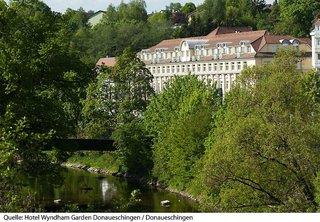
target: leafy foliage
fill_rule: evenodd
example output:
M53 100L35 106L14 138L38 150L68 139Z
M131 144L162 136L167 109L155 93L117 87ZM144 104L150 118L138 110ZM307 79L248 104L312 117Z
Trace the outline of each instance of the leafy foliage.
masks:
M48 140L54 137L66 137L74 134L80 111L81 88L87 79L87 67L69 48L69 39L63 35L64 29L61 24L60 16L52 12L48 6L36 0L13 1L8 5L1 1L0 19L1 23L0 40L0 96L0 161L1 185L3 189L9 188L8 193L15 194L16 190L22 190L12 182L11 188L5 184L16 173L25 172L26 175L42 173L47 174L45 170L52 171L56 166L51 164L54 160L49 156L41 151ZM10 201L11 197L2 197L6 201ZM1 206L7 204L11 203L1 202Z
M154 174L160 181L164 182L173 187L181 189L185 189L189 182L194 176L194 165L204 152L204 147L203 143L209 132L212 120L212 113L218 105L219 100L216 92L213 88L198 80L196 76L191 75L183 77L177 77L167 85L166 89L156 97L153 98L145 113L145 124L149 132L154 135L154 144L153 148L154 158Z
M126 49L122 55L117 58L116 65L111 69L102 70L98 77L96 82L89 85L87 98L85 102L83 111L84 121L82 124L84 127L84 132L87 137L111 137L115 139L115 144L119 151L120 158L122 162L122 167L121 171L142 175L151 168L152 164L150 150L150 145L141 124L141 117L148 103L148 98L152 97L153 91L151 85L152 77L149 70L145 68L144 63L140 61L130 49Z
M320 133L319 128L319 77L314 72L302 73L296 70L297 57L294 51L284 51L279 53L276 59L269 65L251 68L243 72L235 87L226 99L225 109L217 118L216 127L208 137L202 172L200 179L203 183L203 195L207 191L206 195L217 208L224 211L272 211L300 212L312 211L316 209L314 181L317 173L320 169L319 154L319 139Z

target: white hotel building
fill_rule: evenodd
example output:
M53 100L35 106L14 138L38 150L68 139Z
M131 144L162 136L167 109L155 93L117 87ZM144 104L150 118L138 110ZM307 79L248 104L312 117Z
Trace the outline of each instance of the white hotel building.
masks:
M320 19L317 19L314 24L314 28L310 35L311 35L312 45L312 66L317 69L320 70Z
M199 78L207 83L216 83L216 87L221 88L223 94L230 90L234 81L243 69L250 66L265 64L270 62L279 48L288 46L290 45L296 47L303 52L304 57L298 65L298 68L305 71L311 69L311 53L312 49L310 39L295 38L290 36L283 36L273 35L264 30L253 31L249 28L227 28L219 27L206 36L193 37L180 39L175 39L165 40L150 48L142 50L137 56L143 61L154 77L153 82L153 86L156 92L160 92L165 87L165 83L175 76L187 75L188 73L192 73L198 76ZM109 62L110 58L104 59L102 57L96 65L105 65Z

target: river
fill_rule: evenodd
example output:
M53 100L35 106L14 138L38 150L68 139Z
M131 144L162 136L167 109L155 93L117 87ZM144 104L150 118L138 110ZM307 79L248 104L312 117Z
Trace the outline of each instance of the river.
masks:
M30 186L36 193L36 199L39 206L43 209L48 212L62 211L63 212L74 212L79 211L84 212L197 212L198 207L196 203L179 195L164 191L155 190L147 187L143 187L138 184L129 182L124 179L111 176L101 176L84 171L70 169L66 169L61 173L61 177L55 181L49 180L42 180L39 178L33 178ZM138 198L132 198L131 192L138 189L142 192ZM170 200L170 206L166 207L160 205L162 200Z

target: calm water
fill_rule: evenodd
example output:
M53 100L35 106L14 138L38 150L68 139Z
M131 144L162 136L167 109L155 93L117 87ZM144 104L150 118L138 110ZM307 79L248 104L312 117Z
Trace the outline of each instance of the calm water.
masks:
M152 190L149 188L144 188L135 183L131 183L121 178L110 176L103 177L83 171L77 170L71 170L69 169L62 172L61 177L54 180L50 179L44 179L36 178L32 179L32 187L36 192L37 202L47 211L73 211L111 212L197 212L197 207L195 203L178 195L167 192ZM131 192L136 189L140 189L142 194L140 197L141 201L134 201L131 196ZM169 200L171 203L170 207L164 207L159 203L163 200ZM61 203L55 205L54 200L61 199Z

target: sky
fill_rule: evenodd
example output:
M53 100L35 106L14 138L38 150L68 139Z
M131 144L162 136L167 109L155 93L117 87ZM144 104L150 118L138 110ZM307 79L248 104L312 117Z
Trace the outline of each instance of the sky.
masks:
M42 0L49 6L50 6L53 11L64 12L67 8L78 9L82 6L86 11L91 10L96 11L101 10L105 10L109 4L117 5L122 1L120 0ZM204 0L145 0L145 1L147 5L147 10L149 13L154 11L158 11L166 8L164 7L168 5L172 2L179 2L183 4L187 2L192 2L197 5L198 5L204 2ZM269 3L273 2L273 0L265 0ZM124 2L129 2L129 0L124 0Z

